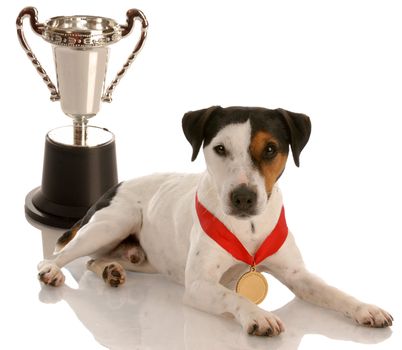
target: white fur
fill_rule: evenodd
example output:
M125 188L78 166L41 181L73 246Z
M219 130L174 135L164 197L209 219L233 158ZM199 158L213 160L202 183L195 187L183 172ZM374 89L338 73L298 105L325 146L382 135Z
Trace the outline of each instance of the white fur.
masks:
M204 150L204 154L207 166L207 170L210 175L212 184L220 199L220 205L225 214L230 214L231 209L229 203L230 201L229 196L231 191L238 186L244 184L256 190L257 194L257 206L256 210L258 214L265 210L267 199L267 194L265 188L264 179L260 173L254 168L249 152L249 148L251 136L251 129L250 120L242 124L232 124L227 126L221 130ZM216 155L213 149L219 145L223 145L229 155L223 158ZM204 192L200 191L202 196Z
M276 224L282 205L282 197L279 188L275 186L268 200L262 176L253 166L248 152L251 133L250 123L246 123L229 125L222 129L204 150L208 170L200 175L159 174L124 182L109 206L95 213L90 222L79 230L75 238L60 251L52 261L44 261L38 265L39 273L57 275L56 286L63 281L60 269L69 262L79 257L88 255L99 259L103 264L92 266L92 271L100 273L105 266L105 256L130 233L136 234L148 260L140 264L132 264L124 260L116 261L126 269L144 272L159 272L184 285L185 291L184 301L188 304L214 314L230 314L250 333L258 335L277 335L285 329L277 316L260 308L233 291L233 283L249 268L234 258L203 232L195 212L195 195L197 191L201 202L238 237L252 255ZM258 265L259 270L269 272L285 284L300 298L340 312L360 323L376 327L392 323L390 315L377 307L363 303L328 285L307 271L291 232L279 251ZM231 190L242 183L255 188L257 192L258 214L247 220L228 215L230 210L228 198ZM212 149L219 144L224 145L230 155L225 158L219 157ZM254 227L253 234L250 219Z

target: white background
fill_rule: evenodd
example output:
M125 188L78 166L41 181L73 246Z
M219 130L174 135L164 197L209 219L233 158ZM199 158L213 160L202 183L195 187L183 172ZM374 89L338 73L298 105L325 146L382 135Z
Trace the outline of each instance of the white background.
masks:
M14 1L2 10L1 86L1 181L2 185L1 232L1 348L10 349L27 347L48 349L101 348L101 344L114 349L180 349L215 348L334 349L397 349L402 345L401 326L401 224L402 172L401 168L402 6L398 0L358 1L237 1L233 0L109 1ZM147 44L116 90L112 104L105 105L91 123L112 130L116 136L120 180L161 171L199 172L205 168L202 157L191 163L191 149L181 132L181 117L185 112L218 104L223 106L238 105L283 108L311 116L313 129L310 141L301 155L301 168L296 168L290 161L281 182L289 226L294 233L309 268L332 284L360 298L389 310L396 320L392 331L363 329L336 315L295 302L290 312L282 311L288 331L278 339L250 339L232 322L183 308L180 301L181 288L163 280L131 275L125 292L103 289L102 283L86 272L78 285L70 275L67 279L69 286L88 293L61 296L62 301L48 306L42 296L56 299L57 292L41 289L36 279L36 264L42 257L41 231L26 223L23 208L25 194L41 183L44 136L51 128L71 123L57 104L49 101L49 93L20 47L16 36L15 19L20 10L27 5L37 6L40 22L57 15L92 14L110 17L124 24L127 8L136 7L144 11L150 23ZM134 35L111 47L108 82L122 65L133 45ZM34 51L51 76L55 78L50 45L31 33L26 21L27 36ZM264 308L277 309L293 298L285 288L272 282L272 297ZM143 307L153 309L151 321L137 314L138 301L130 292L130 286L146 296ZM123 305L130 313L117 312L122 295L135 306ZM161 302L168 294L174 301ZM99 314L103 307L114 312ZM144 278L144 290L136 281ZM76 269L84 272L83 261ZM96 308L87 301L96 299ZM129 328L121 335L123 325Z

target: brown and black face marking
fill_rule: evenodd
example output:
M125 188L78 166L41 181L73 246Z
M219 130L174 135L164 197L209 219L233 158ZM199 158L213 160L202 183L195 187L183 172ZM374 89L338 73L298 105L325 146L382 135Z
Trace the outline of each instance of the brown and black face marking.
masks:
M217 188L223 211L225 214L244 219L261 213L264 209L271 194L274 185L284 170L290 146L295 164L299 167L299 157L310 136L311 126L308 116L279 109L273 110L255 107L235 107L223 108L215 106L207 109L186 113L183 118L183 132L193 148L192 161L197 156L202 144L209 174L213 176L213 183Z
M311 123L309 117L303 114L296 113L281 109L274 110L257 107L233 107L223 108L219 106L214 106L206 109L188 112L184 115L182 121L182 125L185 136L192 146L193 150L192 161L195 161L202 144L205 148L222 128L230 124L243 123L249 120L252 128L252 133L251 138L255 140L255 135L259 132L263 131L267 132L278 141L281 147L288 149L290 144L295 165L299 166L299 160L300 154L307 143L309 139L311 131Z
M55 252L59 251L71 241L75 236L79 230L81 228L88 223L92 216L98 211L110 205L111 201L115 196L117 192L119 187L122 183L122 182L111 188L91 207L83 218L74 224L72 228L65 232L59 238L56 243Z
M253 162L265 180L265 186L267 194L271 193L274 185L284 171L288 155L287 147L281 144L270 132L260 130L256 132L252 137L250 144L250 154Z

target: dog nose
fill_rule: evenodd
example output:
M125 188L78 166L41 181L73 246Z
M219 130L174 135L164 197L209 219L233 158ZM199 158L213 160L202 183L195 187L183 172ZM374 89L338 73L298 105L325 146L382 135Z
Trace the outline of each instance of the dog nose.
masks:
M233 190L231 194L231 202L233 207L240 212L246 214L252 214L255 208L257 196L256 192L244 185L242 185Z

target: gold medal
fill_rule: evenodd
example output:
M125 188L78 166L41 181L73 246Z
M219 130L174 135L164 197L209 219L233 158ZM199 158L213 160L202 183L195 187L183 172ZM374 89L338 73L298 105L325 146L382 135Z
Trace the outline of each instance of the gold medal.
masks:
M282 207L278 220L273 230L267 236L258 248L254 255L251 255L241 242L229 229L201 204L196 193L196 210L199 222L204 232L222 248L232 255L236 259L250 265L250 270L242 275L238 281L235 289L238 294L257 304L261 303L265 298L268 292L268 284L265 278L260 272L256 271L256 266L263 261L277 252L286 240L288 235L288 230L286 222L284 208Z
M254 303L257 304L261 303L265 298L268 292L268 285L267 281L263 275L259 272L257 272L254 266L250 266L250 271L242 275L238 281L236 287L236 292L241 295L245 297Z

